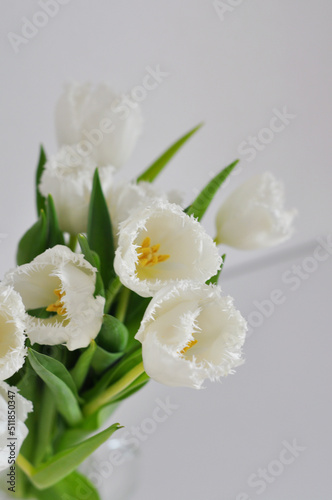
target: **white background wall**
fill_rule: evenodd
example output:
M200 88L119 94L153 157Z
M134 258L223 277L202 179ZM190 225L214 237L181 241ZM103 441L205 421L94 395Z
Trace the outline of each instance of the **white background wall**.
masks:
M186 0L151 1L71 0L32 38L15 52L8 38L10 32L20 35L24 16L31 21L40 9L39 1L12 0L3 4L1 19L1 125L0 276L14 263L14 254L18 238L35 219L33 187L33 177L40 141L50 154L56 151L53 117L54 105L66 80L107 81L117 90L125 92L142 83L148 67L160 66L161 70L169 74L155 90L148 93L142 105L145 120L144 133L129 164L122 171L129 178L141 170L175 139L203 119L205 126L176 158L157 182L166 188L182 186L188 202L211 174L239 156L243 170L213 204L204 224L213 234L213 213L225 195L251 175L269 170L285 182L289 207L297 207L299 211L294 239L281 247L267 252L243 253L229 249L222 288L235 297L237 306L247 316L276 289L281 290L285 300L252 332L245 349L247 362L234 376L201 392L163 387L154 383L123 404L115 418L130 428L151 417L157 398L168 398L180 407L144 441L140 448L140 479L134 499L235 500L326 499L331 496L330 466L331 432L330 382L331 372L330 286L332 275L331 256L296 285L285 281L294 271L293 264L306 268L317 244L315 237L331 233L331 70L330 59L332 6L328 0L279 0L225 0L225 5L240 4L220 16L212 1ZM264 492L248 484L248 478L261 467L266 468L278 459L285 442L295 440L306 449L270 483L266 480ZM239 149L241 144L268 126L275 110L284 110L295 116L252 161Z

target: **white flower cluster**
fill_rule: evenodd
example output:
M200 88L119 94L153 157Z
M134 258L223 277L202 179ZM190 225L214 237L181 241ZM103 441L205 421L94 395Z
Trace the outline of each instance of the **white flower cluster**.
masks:
M232 298L223 294L218 286L206 283L220 271L222 263L216 244L223 244L245 249L264 248L290 238L295 212L284 211L283 187L268 173L250 180L231 194L219 210L216 220L217 235L214 241L194 216L187 215L173 195L158 192L150 183L118 181L114 179L115 172L128 158L141 132L142 120L139 106L134 107L124 120L117 113L119 98L105 84L95 88L74 83L67 87L57 106L56 121L60 151L46 163L38 189L43 196L52 194L61 230L73 236L87 231L89 206L95 169L99 168L99 176L112 223L115 247L114 269L123 285L143 297L152 297L136 336L142 344L144 369L150 377L166 385L200 388L205 379L216 380L231 373L242 361L241 352L246 332L246 322L234 306ZM32 344L65 345L70 351L86 347L99 333L103 320L105 298L95 294L97 271L83 256L62 245L57 245L34 258L30 263L19 266L6 274L0 286L0 380L4 381L22 368L26 354L25 342L28 337ZM27 432L24 422L32 408L31 404L18 395L22 410L20 418L20 445ZM0 409L6 406L7 385L3 381L0 385ZM3 437L0 433L0 470L4 464ZM51 314L39 317L38 310L45 310Z

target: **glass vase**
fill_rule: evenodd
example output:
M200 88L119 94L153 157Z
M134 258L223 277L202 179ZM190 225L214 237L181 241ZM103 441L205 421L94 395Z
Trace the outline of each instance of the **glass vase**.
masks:
M111 438L94 452L91 456L86 459L78 469L80 473L87 477L97 490L100 496L101 500L130 500L136 489L139 477L138 462L138 449L129 442L120 438ZM14 495L8 491L7 477L8 469L0 473L0 500L5 500L14 499L22 500L18 492ZM84 489L84 485L78 485L75 494L75 500L87 500L87 493ZM20 472L16 467L16 491L19 490ZM32 496L29 496L31 500L38 500Z

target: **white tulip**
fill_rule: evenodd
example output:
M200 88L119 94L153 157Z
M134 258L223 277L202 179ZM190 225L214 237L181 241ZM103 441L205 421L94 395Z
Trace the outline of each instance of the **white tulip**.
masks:
M0 382L0 471L7 469L13 464L12 459L17 457L22 444L28 433L28 429L24 422L27 418L28 415L33 409L32 403L19 394L17 387L12 387L4 382ZM15 420L10 420L8 417L10 411L14 411ZM10 441L15 442L15 450L10 450L9 446Z
M28 316L27 334L32 343L51 345L65 344L69 350L87 347L92 339L96 337L102 325L103 313L105 299L100 296L94 297L96 277L96 269L85 260L82 254L75 254L68 247L57 245L38 256L30 263L18 267L6 275L4 282L12 286L21 296L26 310L33 310L39 308L46 308L50 312L57 313L51 317L44 319Z
M75 82L67 85L57 104L56 113L56 126L59 145L69 145L78 143L82 153L86 152L91 153L99 166L112 165L118 168L128 160L142 130L142 119L140 107L135 102L130 106L121 105L121 96L116 95L106 84L101 84L95 87L90 84L80 84Z
M26 326L26 315L23 303L19 294L11 287L0 284L0 373L0 380L4 380L10 377L20 369L24 363L26 354L25 341L26 337L24 333Z
M212 285L202 285L191 282L182 282L177 285L163 288L154 297L147 308L140 327L136 337L142 344L143 360L144 368L147 374L156 381L169 386L185 386L200 389L205 379L216 380L233 372L233 369L243 363L241 356L241 349L245 339L246 323L239 311L235 309L232 298L221 294L220 288Z
M133 211L128 219L120 225L119 239L114 262L115 271L124 285L144 297L153 296L155 292L164 286L182 280L191 280L204 283L219 270L222 260L218 253L218 249L203 227L194 217L186 215L178 205L157 200L147 207Z
M107 197L107 201L115 234L117 236L119 225L129 217L133 210L147 206L158 200L166 202L168 201L174 203L181 204L182 200L180 193L174 190L166 194L161 192L152 184L144 181L137 183L135 182L121 181L112 186Z
M293 220L297 212L296 210L284 211L284 188L282 183L278 182L271 173L267 172L250 179L234 191L221 206L216 217L217 236L216 240L218 244L223 244L242 249L257 249L276 245L290 238L293 233Z
M94 174L97 165L94 159L90 156L82 157L78 155L76 146L69 148L65 146L60 149L58 153L54 156L46 163L39 186L39 190L43 196L52 195L58 216L60 229L73 235L87 231L87 226L89 206ZM106 166L98 169L101 182L104 193L106 197L110 191L113 181L113 177L114 167Z

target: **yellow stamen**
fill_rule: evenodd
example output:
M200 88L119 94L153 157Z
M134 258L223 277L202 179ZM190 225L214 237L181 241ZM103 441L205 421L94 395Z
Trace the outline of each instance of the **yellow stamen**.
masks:
M158 244L151 246L151 239L147 236L143 241L140 247L138 247L137 251L139 262L140 267L151 267L159 263L167 260L171 256L166 254L160 255L156 255L160 248L160 244Z
M138 250L138 253L143 256L148 255L149 255L150 251L150 248L140 248L142 249Z
M167 260L170 256L168 255L159 255L158 258L158 262L163 262Z
M180 351L180 354L183 355L192 347L198 342L195 338L194 340L189 341L185 347Z
M61 291L60 289L56 289L55 288L54 293L58 298L55 303L49 305L46 309L46 311L51 312L55 312L61 316L65 315L67 312L63 302L62 303L62 298L64 297L66 293Z
M142 246L142 248L150 247L150 245L151 239L148 237L146 237L143 242L141 246Z

